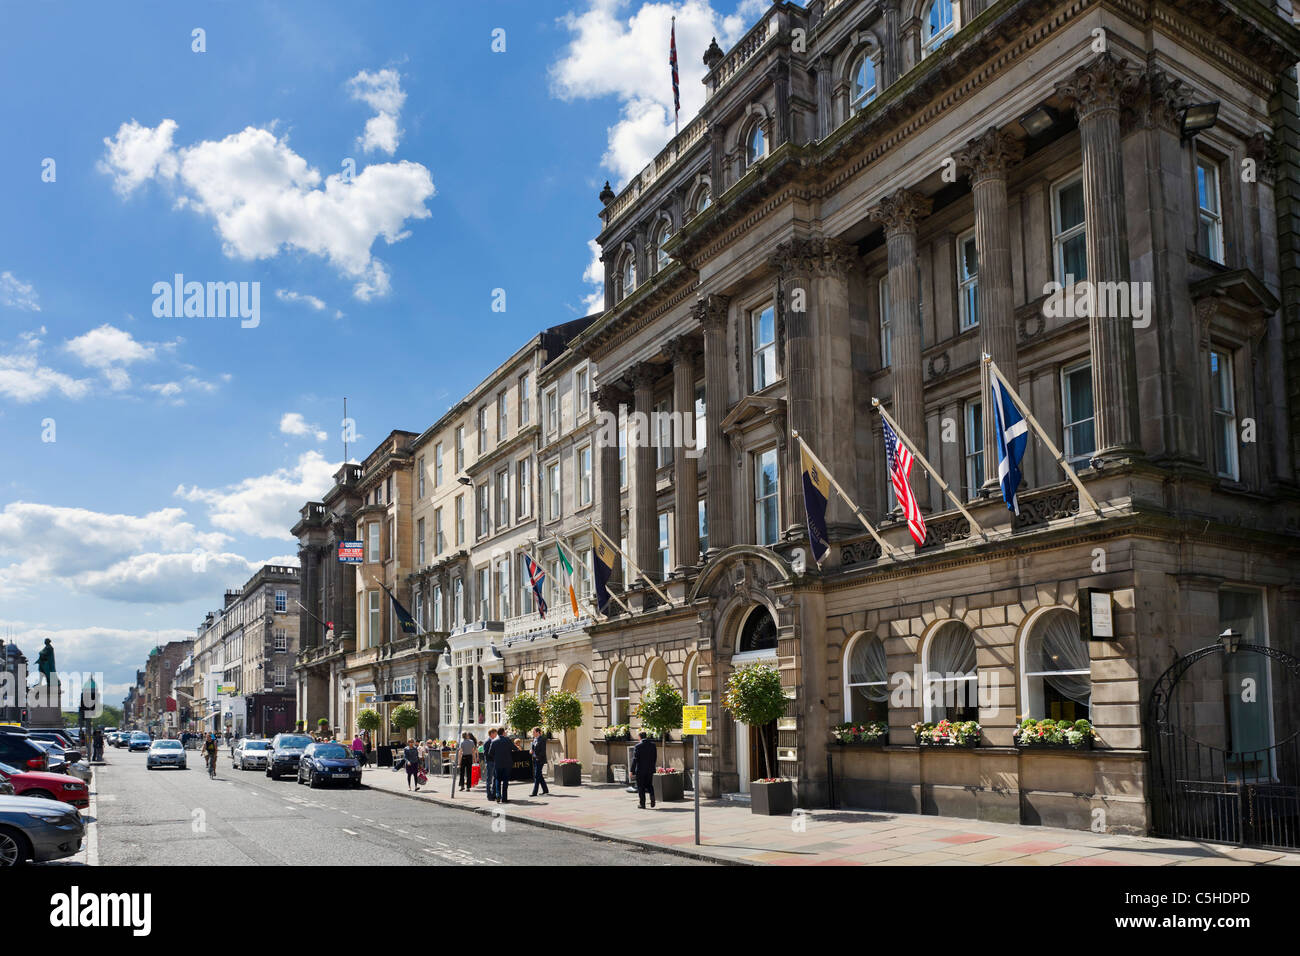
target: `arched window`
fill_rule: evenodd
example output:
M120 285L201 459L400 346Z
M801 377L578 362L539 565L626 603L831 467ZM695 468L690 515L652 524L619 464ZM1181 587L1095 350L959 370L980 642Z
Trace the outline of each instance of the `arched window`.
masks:
M664 250L664 245L672 236L671 222L667 219L662 219L656 229L654 237L654 246L656 253L656 271L662 270L671 264L671 258Z
M656 683L668 682L668 673L666 665L662 658L655 658L651 663L646 672L646 687Z
M929 641L923 664L926 720L974 721L979 719L977 688L976 648L973 634L967 626L958 621L950 621L938 627Z
M737 647L737 653L743 653L777 649L777 631L776 624L766 607L758 606L751 611L745 621Z
M635 256L629 251L625 255L622 261L619 276L619 293L618 297L620 300L628 295L635 289L637 280Z
M870 721L887 721L889 692L887 665L883 641L871 633L864 633L853 640L848 652L845 679L845 720L853 722Z
M539 703L544 703L550 692L550 684L548 675L544 672L537 677L535 685L535 693Z
M922 15L922 57L928 56L955 34L955 21L952 0L931 0Z
M747 168L765 156L767 152L767 140L761 123L756 122L751 129L747 138L746 145Z
M711 693L701 681L699 654L694 654L688 661L685 673L685 703L707 703L711 698Z
M850 106L851 112L857 112L874 99L878 92L876 63L873 57L865 53L859 58L852 71L852 80Z
M1088 719L1090 714L1091 682L1089 648L1080 638L1078 616L1069 610L1057 608L1045 611L1035 618L1025 635L1021 659L1024 716L1039 719L1048 718L1066 720Z
M609 679L610 693L610 720L612 725L627 724L629 720L630 709L629 705L630 691L629 673L625 665L618 663L614 668Z
M691 217L697 215L707 209L711 202L711 192L709 184L701 183L691 194L687 204L687 208Z

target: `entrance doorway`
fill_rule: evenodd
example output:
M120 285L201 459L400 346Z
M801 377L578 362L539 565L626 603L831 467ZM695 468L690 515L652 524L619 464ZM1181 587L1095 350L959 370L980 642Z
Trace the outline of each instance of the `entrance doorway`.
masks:
M585 773L590 773L594 762L594 749L592 741L595 734L593 685L586 672L580 668L576 667L569 669L562 683L562 689L574 693L582 703L582 724L577 729L565 731L564 748L565 757L577 757Z
M736 723L736 748L739 779L739 793L750 793L750 783L769 775L775 776L777 772L776 754L777 722L773 720L759 732L759 728L752 728L740 723ZM764 747L767 751L766 773L763 754Z

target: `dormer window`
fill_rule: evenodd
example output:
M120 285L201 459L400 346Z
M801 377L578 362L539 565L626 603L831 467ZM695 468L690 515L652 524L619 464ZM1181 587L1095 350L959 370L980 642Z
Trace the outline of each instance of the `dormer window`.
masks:
M747 168L763 158L767 153L767 140L761 124L756 122L751 130L747 139L746 153L747 159Z
M932 0L922 14L922 57L930 55L954 35L956 27L953 6L951 0Z
M856 113L874 99L878 91L876 61L870 56L864 53L857 62L852 72L852 85L850 105L851 112Z

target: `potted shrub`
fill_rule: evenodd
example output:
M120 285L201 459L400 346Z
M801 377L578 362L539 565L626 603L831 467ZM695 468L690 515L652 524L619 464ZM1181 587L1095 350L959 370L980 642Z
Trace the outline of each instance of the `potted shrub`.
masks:
M526 692L515 695L505 706L505 715L508 724L518 736L527 738L530 734L533 727L541 725L543 720L542 707L535 694Z
M831 732L836 742L841 745L857 744L864 745L881 745L888 742L889 724L884 721L869 721L857 723L848 722L835 725L831 728Z
M356 719L357 726L360 730L365 731L373 735L381 726L381 718L377 711L368 708L360 711Z
M419 718L418 710L412 705L408 703L399 706L392 713L390 721L398 730L403 735L418 724Z
M736 670L729 678L722 705L734 718L759 734L763 764L764 777L751 783L751 812L763 815L784 815L792 812L794 805L792 780L771 777L772 769L768 763L765 727L786 714L787 701L778 670L771 665L759 662Z
M661 767L656 769L653 781L653 791L657 802L682 801L684 793L684 775L679 769L668 767Z
M545 730L562 734L581 726L583 719L582 703L575 693L567 691L557 691L549 694L543 706L543 725ZM575 758L567 758L558 762L555 767L555 782L560 785L572 786L581 784L581 766Z
M1021 749L1054 749L1091 750L1096 736L1096 731L1088 720L1082 719L1074 721L1062 720L1025 718L1017 728L1013 735L1014 744Z
M661 755L666 754L666 744L669 731L674 728L680 729L682 725L682 709L684 701L681 694L668 682L655 682L644 691L637 709L637 715L646 731L653 736L660 738Z

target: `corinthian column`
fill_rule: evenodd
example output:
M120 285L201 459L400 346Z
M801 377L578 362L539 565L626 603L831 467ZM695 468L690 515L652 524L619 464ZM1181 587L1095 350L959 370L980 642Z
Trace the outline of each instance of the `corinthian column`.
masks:
M621 488L618 437L618 419L620 406L628 401L627 393L612 383L604 383L597 388L595 397L602 416L608 414L607 425L598 430L599 441L600 529L616 544L621 539ZM621 561L616 561L611 576L611 583L622 582Z
M734 544L734 526L732 510L732 466L729 440L723 431L722 424L728 410L727 346L726 337L729 298L719 294L700 298L695 307L695 315L704 331L705 393L708 469L706 511L709 535L709 556Z
M1024 155L1021 142L992 126L982 135L971 140L957 155L958 163L970 171L975 217L975 234L978 262L977 300L982 351L990 354L1008 380L1014 384L1018 377L1010 236L1007 206L1007 170ZM995 422L992 410L987 366L981 362L981 399L983 403L983 460L985 464L984 488L997 487L995 431Z
M628 436L629 453L633 460L632 485L633 490L630 550L635 561L643 572L657 579L659 567L657 560L658 533L656 503L656 471L653 412L653 387L660 374L659 368L643 362L631 370L627 378L633 389L635 425L629 421Z
M1087 278L1092 284L1130 281L1120 123L1121 99L1136 86L1137 74L1126 68L1126 62L1106 53L1078 70L1056 89L1065 102L1073 106L1078 117L1081 145L1086 228ZM1090 339L1098 457L1125 457L1140 453L1135 343L1132 316L1098 316L1095 296L1093 314L1090 318Z
M872 219L883 224L887 242L889 305L892 334L892 415L911 440L924 450L925 433L921 355L920 295L917 265L917 221L931 211L932 201L918 192L901 189L886 198L871 213ZM913 487L918 503L924 506L928 504L928 482L919 468L913 468Z
M684 572L698 563L699 547L699 529L697 511L698 479L695 451L697 439L694 433L695 375L698 340L692 335L680 337L669 343L668 350L673 366L674 397L673 402L680 428L675 430L674 465L674 491L676 570Z

